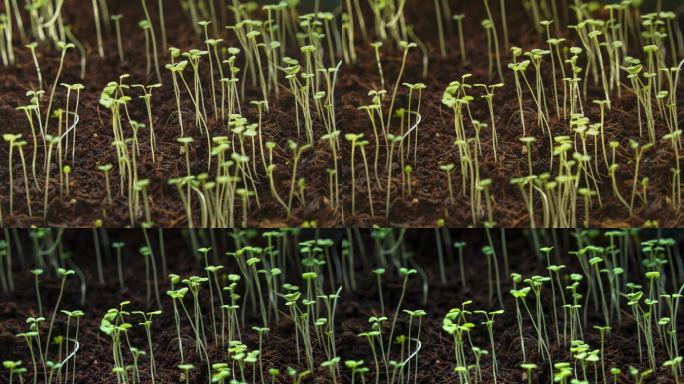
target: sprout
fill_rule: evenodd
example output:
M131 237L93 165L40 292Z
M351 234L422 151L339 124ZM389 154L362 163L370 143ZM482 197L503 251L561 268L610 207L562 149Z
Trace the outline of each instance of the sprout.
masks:
M498 75L500 79L500 81L504 81L502 69L501 64L501 60L500 56L498 34L496 29L496 25L493 18L489 5L489 0L483 0L484 5L488 18L487 23L483 22L483 26L484 26L487 33L489 40L489 29L491 29L491 34L493 38ZM491 65L490 67L490 75L492 74ZM504 15L504 19L505 21L505 13ZM507 27L504 28L507 29Z
M161 83L162 81L159 63L158 58L157 47L156 34L154 30L149 12L146 4L147 0L141 0L141 4L146 18L146 22L149 27L152 45L152 53L157 80ZM163 24L163 17L161 21ZM149 69L148 74L149 76Z
M520 365L522 369L526 370L526 375L528 384L532 384L532 370L533 372L536 368L537 370L537 365L533 363L524 363Z
M31 53L32 57L36 71L38 79L38 89L43 89L43 81L42 74L40 68L40 67L36 53L36 48L38 47L38 43L37 42L33 42L25 46L31 51Z
M51 88L49 100L44 123L42 126L46 132L49 126L49 121L51 116L52 108L53 101L57 85L59 81L64 65L64 61L67 51L75 47L75 45L71 43L66 43L61 41L56 44L61 51L60 59L60 63L54 80ZM49 141L46 134L45 139ZM58 141L61 138L57 138Z
M441 165L439 166L440 170L444 171L446 175L450 201L451 204L455 204L455 202L452 184L451 177L452 179L452 173L456 166L452 163L448 163L450 164Z
M404 72L409 51L417 46L415 43L409 43L402 40L399 45L403 52L402 64L396 81L393 90L388 113L387 123L385 126L385 130L390 133L391 121L394 110L394 106L397 93Z
M44 348L44 355L47 356L49 355L49 349L51 337L52 332L55 319L61 303L67 278L68 277L75 274L75 270L69 270L62 268L57 268L57 274L61 279L60 288L56 303L51 316L50 319L48 332L46 340L46 344Z
M23 383L23 379L21 379L21 374L25 373L25 368L21 367L22 363L21 361L17 361L5 360L7 361L3 361L3 367L9 370L9 377L8 379L10 384L11 384L13 380L13 376L17 373L19 373L20 377L20 379Z
M182 372L183 370L183 375L185 383L188 384L190 383L190 377L189 372L195 369L195 366L192 364L179 364L178 367Z
M13 194L14 188L13 172L12 171L13 167L12 156L13 150L15 146L15 142L21 138L21 134L7 134L2 135L3 140L9 144L9 152L8 156L9 172L8 171L9 178L9 206L10 214L13 214L14 198ZM26 186L27 190L28 188L27 184Z

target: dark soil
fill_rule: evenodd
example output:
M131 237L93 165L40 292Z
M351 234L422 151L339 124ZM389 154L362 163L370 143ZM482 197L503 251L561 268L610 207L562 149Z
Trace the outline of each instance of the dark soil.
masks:
M489 305L486 261L479 250L487 242L484 232L473 230L451 231L451 241L467 241L465 256L466 284L462 287L455 259L447 254L448 284L441 284L434 253L426 251L433 248L435 240L433 231L409 230L405 236L405 250L415 254L408 264L425 269L428 291L427 302L423 302L423 280L418 276L411 278L402 309L425 309L428 315L423 319L418 383L458 383L454 368L453 339L441 329L442 319L450 308L459 307L464 300L474 300L469 309L498 310L498 304ZM81 322L79 339L82 346L77 355L77 383L115 383L110 338L99 331L100 319L107 309L117 307L122 300L130 300L129 310L153 310L145 304L144 264L135 250L145 244L140 232L133 230L108 231L109 241L125 241L125 290L119 290L113 259L105 257L106 285L98 285L90 231L67 229L63 236L63 250L70 253L69 266L79 266L87 278L86 306L80 305L79 278L69 279L61 309L82 309L87 313ZM350 383L350 371L342 365L346 359L364 360L372 370L366 382L373 382L373 365L368 344L356 334L369 330L368 317L381 315L375 278L370 269L375 266L369 234L364 230L363 237L366 259L357 254L357 290L343 290L336 317L337 354L342 358L340 382ZM0 360L20 360L30 369L30 359L25 343L13 335L27 329L24 318L38 314L32 276L27 267L15 270L16 293L0 296ZM526 383L519 365L522 361L513 299L511 295L504 293L505 314L496 317L494 331L500 383ZM170 299L164 295L162 299L164 313L154 319L152 332L158 373L157 382L170 383L182 382L180 372L176 367L180 362ZM627 373L629 365L644 370L648 362L640 362L634 323L624 304L623 324L614 324L605 346L606 368L619 367L623 373L617 380L621 383L632 382ZM304 370L306 365L295 357L293 325L283 307L281 322L269 324L271 331L265 340L263 358L265 370L277 366L283 373L288 366ZM525 277L545 273L543 264L530 252L530 241L522 231L511 230L506 233L510 266L499 264L502 274L507 270L520 273ZM169 272L185 276L205 274L194 262L187 234L170 230L165 232ZM537 352L535 334L528 317L524 316L527 360L540 366L531 382L550 383L548 365ZM187 318L182 318L186 361L197 366L190 381L194 383L207 382L205 365L195 352L192 333ZM384 276L383 290L387 316L391 319L398 301L402 283L393 267ZM58 278L45 276L41 284L44 312L51 313L59 288ZM600 340L592 326L601 323L601 313L590 310L589 322L584 328L584 341L594 349L599 348ZM251 349L256 349L258 340L251 326L260 324L259 316L248 311L247 322L241 333L243 342ZM477 326L470 334L473 345L489 349L487 334L479 315L472 314L469 319ZM543 242L556 235L558 253L565 255L569 244L575 244L570 232L539 232ZM135 317L131 315L128 320L136 326L128 332L132 345L147 349L144 334ZM551 352L554 362L572 361L567 348L552 342ZM667 368L660 368L645 383L674 383ZM553 339L550 291L545 289L543 298L549 335ZM318 368L304 383L331 383L326 368ZM225 350L210 342L209 353L213 363L226 361ZM481 363L484 383L493 383L490 357L484 356ZM213 237L219 250L233 249L224 233L214 232ZM140 363L142 382L149 382L149 360L145 356ZM201 294L206 324L209 328L208 294L205 286ZM221 255L218 262L226 266L225 272L237 272L233 260ZM343 231L333 230L319 234L339 242L345 235ZM564 256L560 260L568 265L568 272L579 269L573 256ZM212 245L210 233L202 231L197 238L200 245ZM402 314L397 323L397 336L406 330L408 319ZM64 316L58 316L53 335L59 335L65 325ZM666 359L665 347L656 343L659 365ZM317 366L325 357L320 345L314 344ZM505 293L512 287L506 277L501 283ZM303 232L298 239L314 238L314 232ZM0 383L7 383L7 371L1 371ZM160 282L160 290L169 289L166 279ZM22 249L29 255L31 247L27 242ZM493 235L498 245L501 239L497 230ZM592 243L599 244L605 241L597 237ZM151 237L154 245L157 239L154 232ZM642 234L642 240L654 235ZM261 244L256 238L249 244ZM589 373L589 381L593 382L593 373ZM389 320L384 331L389 333ZM684 340L681 328L678 337ZM48 330L44 322L43 335ZM680 327L684 318L679 316Z
M296 204L290 217L271 195L265 174L257 187L262 205L251 204L248 226L274 227L314 222L320 227L385 225L418 227L433 226L442 218L448 226L466 226L472 223L468 197L457 192L455 204L450 204L445 177L438 164L459 163L453 141L452 114L439 103L445 87L465 73L474 74L470 83L494 83L488 76L486 39L478 23L485 16L480 1L452 4L454 13L466 13L465 28L469 62L463 62L458 55L456 35L449 35L447 43L450 53L447 58L440 58L431 2L409 3L406 12L408 21L415 24L416 33L430 49L428 78L422 78L422 57L417 49L412 50L402 82L423 82L428 86L423 95L418 162L413 166L412 195L402 195L399 168L395 169L389 219L385 219L384 187L372 186L376 217L370 215L362 163L356 164L356 215L351 215L351 189L350 144L341 139L340 170L340 192L345 212L344 217L329 206L327 169L333 165L327 145L321 142L304 154L297 176L306 178L305 205ZM103 176L96 168L98 164L117 163L108 113L97 104L103 86L125 72L131 74L131 83L152 83L145 73L145 38L136 24L143 14L137 1L113 1L111 13L123 13L122 25L127 63L119 65L115 38L106 38L106 59L97 56L93 24L78 1L67 0L63 16L88 49L88 65L85 80L80 79L79 55L75 50L69 51L60 83L85 83L86 89L81 96L75 166L70 177L70 196L60 195L56 179L51 181L48 218L42 219L42 187L29 186L34 212L32 217L28 215L19 160L14 161L15 211L8 213L8 167L0 167L0 201L6 226L48 225L53 226L90 227L100 218L107 227L130 226L126 196L119 193L116 170L111 175L114 204L107 204ZM527 174L527 161L518 138L521 132L511 71L503 69L508 87L497 90L494 100L500 145L498 163L493 159L490 130L482 131L483 151L480 162L482 176L493 179L492 196L495 221L499 225L509 227L529 226L529 220L522 197L516 187L509 184L510 178ZM175 188L166 184L169 178L185 175L185 165L176 140L179 134L173 87L165 86L154 93L154 118L159 162L151 162L148 129L140 132L141 147L139 175L150 180L151 217L156 225L167 227L185 226L187 222ZM666 145L647 153L639 177L649 176L650 182L648 203L637 200L634 215L630 216L613 194L607 173L601 176L602 205L592 204L591 226L607 227L637 225L653 221L662 226L677 226L683 216L669 205L673 153ZM342 133L361 132L368 138L374 137L367 116L356 108L369 102L368 91L381 88L372 49L359 40L359 62L353 66L342 65L336 91L337 126ZM14 108L28 102L25 92L38 87L30 53L27 49L17 49L17 67L0 69L0 124L2 132L21 133L26 140L31 134L25 116ZM281 91L280 99L271 101L271 111L264 115L264 140L277 142L275 179L279 191L289 191L291 168L287 140L296 137L292 97ZM606 119L606 140L620 140L618 182L623 195L631 188L633 155L628 145L629 138L639 138L634 96L624 91L622 99L613 98L614 107ZM529 18L515 2L510 4L508 15L512 43L526 49L545 47L543 41L534 31ZM179 7L168 7L166 17L170 44L184 50L203 47ZM534 117L536 109L530 97L525 105L529 134L536 136L539 146L533 157L535 173L547 170L550 147ZM206 143L192 123L194 110L188 97L184 96L184 118L190 134L196 138L191 154L192 168L196 173L206 170ZM395 82L401 62L401 53L398 48L387 45L383 47L382 60L388 87ZM55 48L41 46L38 55L46 84L50 84L57 71L60 56ZM257 110L248 101L258 98L258 91L247 86L247 100L242 100L243 114L251 123L258 120ZM478 100L470 105L474 118L484 122L489 121L485 102ZM556 120L552 112L551 127L555 134L571 134L567 123ZM133 120L147 121L142 103L130 106ZM585 99L585 114L594 122L598 120L598 107ZM397 107L406 107L407 91L402 87L398 93ZM212 124L212 135L224 135L228 131L220 124ZM0 163L7 163L7 144L0 145ZM589 99L600 97L599 89L590 82ZM64 92L57 92L54 106L64 106ZM233 36L225 35L225 46L238 46ZM315 127L317 137L321 136L324 128L317 119ZM659 137L667 130L660 119L657 128ZM169 72L162 69L165 84L171 84ZM456 172L452 184L460 187L461 178ZM503 52L503 63L510 62L510 54ZM165 53L161 59L162 65L169 60ZM367 152L375 151L371 140ZM52 174L58 174L54 164Z

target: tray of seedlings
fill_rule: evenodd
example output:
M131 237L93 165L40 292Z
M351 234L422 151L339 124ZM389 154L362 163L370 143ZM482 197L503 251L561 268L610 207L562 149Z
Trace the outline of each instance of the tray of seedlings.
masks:
M487 0L462 1L344 0L257 2L214 0L164 1L6 1L0 7L0 221L4 225L217 227L224 226L437 226L675 226L681 222L681 74L684 46L679 1Z
M0 346L0 383L277 383L635 383L680 383L682 379L684 264L681 257L684 230L668 230L330 229L230 230L154 229L21 229L4 231L0 249Z
M340 78L342 120L354 122L349 128L368 133L368 126L384 134L396 154L381 156L380 166L395 181L385 185L384 210L391 219L412 216L424 223L445 221L454 225L553 226L675 225L681 221L680 141L682 116L680 76L684 47L681 29L681 1L510 1L482 0L462 2L443 0L421 2L401 1L371 2L347 0L349 15L342 27L348 44L343 52L351 67ZM374 177L376 155L369 162Z

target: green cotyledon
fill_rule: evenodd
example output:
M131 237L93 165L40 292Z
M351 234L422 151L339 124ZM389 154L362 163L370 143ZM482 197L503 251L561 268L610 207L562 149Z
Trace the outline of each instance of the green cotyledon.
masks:
M261 4L274 4L278 3L282 1L290 5L296 5L298 10L301 12L314 12L318 11L323 12L332 12L341 9L341 0L257 0L256 3Z

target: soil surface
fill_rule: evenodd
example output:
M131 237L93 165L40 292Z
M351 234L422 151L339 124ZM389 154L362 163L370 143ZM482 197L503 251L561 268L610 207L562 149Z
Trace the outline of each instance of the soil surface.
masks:
M463 74L472 73L471 84L498 82L489 76L486 38L479 23L486 16L480 1L452 3L452 12L467 14L464 24L468 62L460 58L456 33L447 34L448 56L440 57L432 2L407 2L407 22L415 24L415 32L429 49L429 71L423 78L423 58L419 49L411 49L402 82L424 83L417 161L413 166L411 195L402 190L401 171L397 163L391 187L389 218L385 218L386 175L380 175L381 185L371 184L375 215L371 215L363 164L355 160L356 213L352 215L351 148L349 142L340 140L340 194L345 214L330 207L327 169L334 163L326 143L320 142L304 153L296 176L306 178L304 204L296 199L290 216L272 196L265 174L257 185L260 204L250 204L248 226L274 227L307 223L322 227L387 225L423 227L443 219L447 226L462 227L472 224L469 196L461 194L459 172L454 172L455 202L450 204L446 178L438 165L459 162L454 142L453 114L441 104L442 93L451 80L459 80ZM136 23L143 17L139 2L111 2L111 13L124 15L121 21L126 62L120 65L114 36L105 38L105 59L98 57L91 17L84 17L80 1L66 0L63 17L87 49L87 67L84 80L80 78L80 57L76 49L68 52L60 83L83 83L86 87L80 97L78 135L74 166L69 180L70 194L60 193L56 176L50 181L47 219L42 219L43 176L39 170L38 187L28 182L34 216L28 216L21 166L16 156L13 162L15 210L9 213L9 168L0 166L0 199L5 227L36 225L90 227L99 219L109 228L130 225L127 194L120 193L116 168L111 175L114 203L107 204L104 179L96 165L117 162L108 112L97 103L104 85L125 73L131 74L130 83L154 83L146 74L144 36ZM504 68L506 87L496 91L494 98L496 123L500 145L496 162L492 154L490 129L481 131L482 147L480 166L482 177L492 178L492 208L496 224L512 228L531 225L520 191L509 182L511 177L527 175L527 157L518 138L522 136L512 72ZM152 220L157 226L176 227L188 225L176 188L167 184L169 178L185 175L185 162L176 139L179 135L175 98L169 72L162 69L165 86L154 91L153 110L159 161L152 162L149 150L149 129L139 131L140 148L138 174L150 180L149 194ZM599 187L602 199L591 206L591 227L640 226L650 221L663 226L677 226L683 215L669 204L673 155L670 146L659 146L645 155L639 177L650 178L647 200L637 197L632 217L614 195L607 172L601 172ZM335 106L338 130L344 133L363 133L370 142L366 153L374 153L373 132L366 113L357 108L371 102L367 92L381 88L373 50L358 37L358 64L340 66ZM17 67L0 67L0 126L3 133L21 133L26 140L32 135L24 114L14 108L29 103L25 92L38 88L34 66L29 49L17 49ZM286 142L297 137L293 98L286 92L270 101L271 109L263 117L264 141L276 141L274 183L282 195L289 190L291 177L291 155ZM639 137L635 97L625 90L621 99L613 97L613 108L605 118L605 141L620 141L618 187L624 196L630 195L633 176L633 156L628 139ZM528 49L546 47L527 14L513 2L507 14L512 44ZM167 7L166 20L170 45L186 50L205 46L195 35L180 7ZM196 174L206 170L207 147L199 129L192 124L195 110L186 94L182 106L189 135L196 137L191 150L191 167ZM525 99L528 133L538 138L533 159L535 174L548 170L549 145L544 133L536 124L535 110L531 97ZM403 52L387 43L381 53L387 88L397 80ZM59 51L44 44L37 49L45 83L50 85L59 65ZM247 84L242 113L251 123L258 120L257 108L248 102L259 98L259 90ZM590 80L584 113L594 122L599 121L599 108L589 101L601 97L601 90ZM470 109L474 119L489 122L486 104L477 96ZM559 121L552 112L550 126L555 135L572 134L566 121ZM141 101L130 106L131 118L141 122L148 118ZM400 86L395 108L407 108L408 90ZM227 135L227 127L212 121L210 127L213 136ZM65 91L56 92L54 105L61 108L65 103ZM317 138L325 132L319 117L315 117L314 129ZM8 145L0 145L0 164L7 164ZM233 35L226 33L224 46L238 46ZM667 131L662 118L655 124L659 137ZM379 163L384 164L387 150L381 142ZM502 48L502 63L511 62L510 54ZM550 69L545 69L545 82L549 85ZM52 175L57 175L57 164L52 164ZM167 53L162 55L162 65L169 60ZM571 29L564 37L574 40ZM194 215L201 207L195 200ZM499 18L497 7L493 7L494 17ZM42 146L37 161L42 164ZM679 109L680 121L684 116L684 109ZM24 151L29 156L31 144Z
M457 260L451 252L446 252L447 283L442 284L434 253L426 251L435 246L434 230L410 230L403 236L408 267L419 268L420 273L410 279L401 309L424 309L427 313L422 322L417 383L459 383L454 368L453 339L442 330L442 320L450 308L458 308L465 300L472 300L469 310L493 310L501 308L495 297L490 305L486 259L479 250L488 243L484 232L475 230L451 231L445 241L467 241L464 256L466 282L461 281ZM110 338L99 331L100 321L105 312L130 299L128 310L154 310L154 305L146 306L145 263L135 251L146 243L138 230L112 230L107 232L109 242L124 241L124 289L119 289L115 260L103 249L105 285L99 285L92 251L93 247L91 232L83 230L65 230L61 241L66 266L79 268L87 282L85 306L80 303L81 289L78 276L68 280L60 309L81 309L87 313L80 323L76 383L115 383ZM382 315L376 280L370 269L377 267L372 239L368 231L362 230L360 240L366 255L356 246L356 290L342 290L335 322L337 353L342 359L340 382L351 383L350 371L342 363L348 359L364 360L371 371L365 382L374 381L372 356L365 340L357 335L370 329L368 317ZM508 230L506 234L509 265L499 262L505 313L496 317L493 329L499 370L498 383L527 383L519 364L523 363L513 298L508 292L511 287L510 279L502 277L504 273L517 272L526 277L545 273L545 261L540 261L531 251L529 235L517 230ZM25 267L15 263L15 293L0 296L0 360L23 360L24 366L31 367L26 343L13 335L27 330L25 318L39 314L28 259ZM176 368L180 361L171 300L163 294L162 299L163 314L154 318L152 329L154 352L157 364L157 382L172 383L182 382L180 371ZM634 321L624 302L622 323L614 323L605 344L605 363L607 368L618 367L624 372L617 378L619 383L632 383L627 371L630 365L644 370L648 363L640 361ZM271 321L269 334L264 341L263 362L265 370L276 367L284 373L289 365L303 371L306 364L296 358L293 325L284 305L279 322ZM164 232L168 273L176 273L184 277L205 274L194 261L190 238L187 232L168 230ZM233 259L221 255L224 250L235 249L225 233L197 232L196 241L198 245L214 245L219 256L215 261L212 250L209 255L211 261L225 266L225 273L239 273ZM391 320L400 297L402 282L395 268L389 267L383 279L385 314L391 319L383 324L384 338L388 337ZM535 333L528 316L523 315L527 361L539 366L532 379L534 383L550 383L548 366L537 351ZM185 361L195 365L190 382L197 383L207 382L205 365L195 351L194 337L186 317L181 317ZM551 291L547 288L543 291L542 298L554 362L573 361L566 346L557 345L553 328ZM41 279L43 311L48 320L59 291L59 280L48 271ZM214 344L210 331L209 296L205 286L200 295L209 341L209 355L213 363L226 361L225 349ZM559 254L566 255L567 249L576 249L573 233L559 231L538 233L543 244L555 237ZM247 306L246 324L241 329L242 341L252 350L258 347L258 338L251 326L260 324L260 318ZM482 315L472 314L469 319L476 325L470 333L472 345L491 350ZM600 340L593 326L601 323L601 312L590 309L583 340L593 349L599 348ZM132 345L147 350L147 342L135 315L127 317L134 326L128 333ZM337 249L346 232L331 229L315 235L313 231L300 233L297 239L332 238ZM491 353L481 359L482 383L493 383ZM327 369L318 368L302 383L331 383ZM659 368L645 383L674 383L667 368ZM567 273L580 271L574 256L563 256L559 260L567 265ZM143 357L139 363L142 382L149 382L149 358ZM396 335L405 334L409 318L402 313L398 318ZM66 323L64 316L56 316L54 335L62 334ZM150 234L160 272L158 233L153 230ZM314 342L316 366L325 359L321 344ZM667 357L664 346L655 341L659 366ZM290 263L284 281L303 285L293 277L295 265ZM501 261L501 232L493 231L493 240ZM159 279L161 292L169 289L168 279ZM31 245L27 242L21 245L28 258L31 253ZM7 371L1 371L0 383L8 383ZM605 237L595 237L591 244L604 244ZM263 240L254 237L248 244L263 245ZM684 341L684 328L678 331L681 346ZM589 382L595 382L591 368L588 374ZM655 234L641 233L641 241ZM42 326L43 338L47 330L47 321ZM469 349L467 353L472 364L473 354ZM327 279L324 283L326 291L330 290ZM677 317L681 328L684 317ZM251 369L246 369L247 377L251 378ZM277 382L291 382L281 377ZM631 271L636 272L637 266L631 265ZM637 240L635 236L631 241L635 247ZM387 382L383 373L380 382ZM335 279L340 279L336 268ZM423 300L427 288L427 301Z

